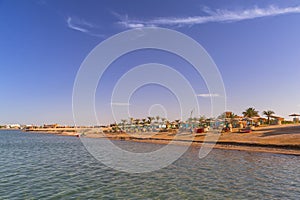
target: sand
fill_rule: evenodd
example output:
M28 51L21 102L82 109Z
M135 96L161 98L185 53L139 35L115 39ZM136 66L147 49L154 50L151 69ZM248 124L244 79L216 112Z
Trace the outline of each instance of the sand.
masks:
M192 141L192 145L197 146L203 145L203 143L212 145L216 142L213 148L248 151L265 152L283 154L296 155L300 156L300 124L297 125L282 125L259 127L250 133L237 133L239 132L216 134L212 133L200 134L183 133L177 134L165 132L161 133L152 133L148 132L144 133L105 133L107 134L99 133L94 133L98 131L94 129L83 129L79 130L80 133L84 132L82 137L101 138L105 137L114 140L127 140L139 142L155 143L164 144L168 144L172 141L179 145L189 145ZM78 131L68 129L50 130L41 129L32 131L39 132L44 132L54 134L69 136L77 136L79 135Z

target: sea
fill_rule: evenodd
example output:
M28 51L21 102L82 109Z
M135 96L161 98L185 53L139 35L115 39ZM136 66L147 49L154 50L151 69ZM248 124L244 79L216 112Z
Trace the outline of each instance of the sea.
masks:
M300 156L230 150L213 149L205 158L199 159L199 147L190 147L186 153L173 163L168 166L157 171L135 174L119 171L106 166L92 156L86 149L79 138L75 137L53 135L49 134L1 130L0 135L0 199L296 199L300 199ZM157 149L163 146L159 144L145 143L126 141L113 141L120 149L124 146L126 150L149 149Z

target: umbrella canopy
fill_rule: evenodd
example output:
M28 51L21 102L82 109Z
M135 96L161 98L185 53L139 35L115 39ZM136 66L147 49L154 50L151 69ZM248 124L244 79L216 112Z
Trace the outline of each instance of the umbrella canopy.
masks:
M292 113L294 114L290 114L289 116L294 117L300 116L300 114L298 114Z

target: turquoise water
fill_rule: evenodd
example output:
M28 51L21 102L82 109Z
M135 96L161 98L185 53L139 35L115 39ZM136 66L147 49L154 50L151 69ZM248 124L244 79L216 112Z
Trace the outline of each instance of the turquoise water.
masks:
M168 167L158 171L142 174L130 174L113 170L101 164L88 153L78 138L42 134L24 133L17 131L0 131L0 199L67 199L71 198L80 199L181 199L300 199L300 157L294 156L247 152L240 151L214 150L204 159L198 159L199 148L193 147L178 160ZM161 145L153 144L137 143L125 141L115 141L118 146L135 149L157 149Z

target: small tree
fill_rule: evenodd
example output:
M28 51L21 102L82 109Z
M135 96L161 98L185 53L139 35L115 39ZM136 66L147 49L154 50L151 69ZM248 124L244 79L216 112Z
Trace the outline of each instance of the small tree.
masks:
M275 112L271 110L266 110L268 111L263 111L263 115L267 116L267 123L270 124L270 118L274 113L275 115Z

